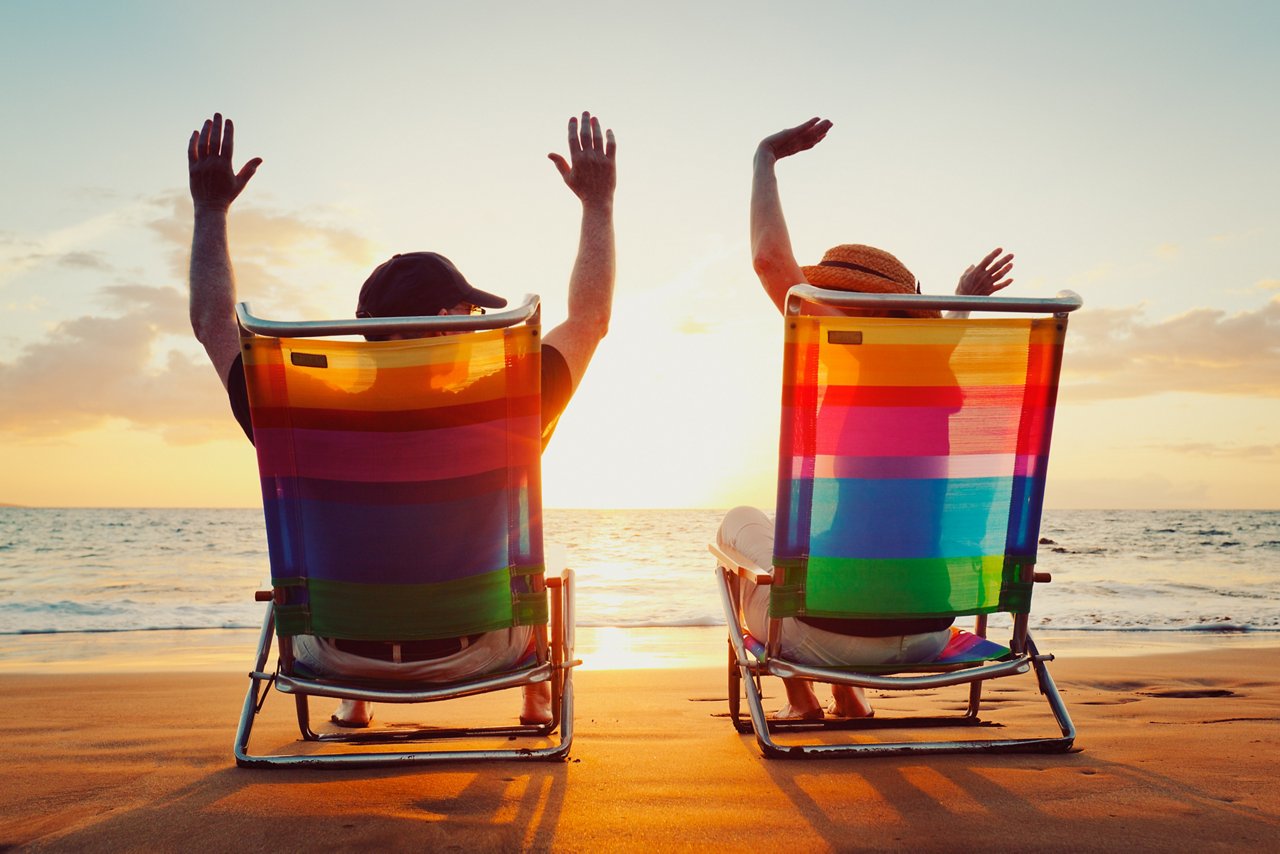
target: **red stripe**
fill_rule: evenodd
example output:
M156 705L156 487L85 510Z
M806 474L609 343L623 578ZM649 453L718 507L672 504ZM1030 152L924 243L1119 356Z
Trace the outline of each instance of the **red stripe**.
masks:
M1017 454L1024 456L1035 456L1048 454L1057 388L1056 382L1049 383L1045 380L1054 380L1055 367L1061 360L1061 341L1055 345L1034 345L1029 348L1027 374L1029 384L1017 440Z
M858 406L888 406L892 407L913 406L933 407L986 406L1022 406L1025 386L1019 385L967 386L859 386L833 385L826 386L822 396L823 406L853 407ZM813 400L819 390L805 385L786 385L783 391L783 406L795 406L801 398ZM1043 395L1043 388L1025 390Z

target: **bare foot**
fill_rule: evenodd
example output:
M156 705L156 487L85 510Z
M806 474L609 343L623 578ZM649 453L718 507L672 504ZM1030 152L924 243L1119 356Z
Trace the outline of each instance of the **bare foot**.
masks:
M330 720L339 726L351 728L367 728L373 717L373 706L371 702L352 700L342 700L338 708L332 716Z
M524 686L523 693L523 702L519 719L522 725L544 725L551 722L552 718L551 703L551 686L549 682L542 682Z
M829 709L834 716L848 718L862 718L874 716L874 712L861 687L833 684L832 689L833 700Z
M789 703L769 717L778 720L821 720L825 715L810 682L796 679L784 679L783 681Z
M821 707L801 711L794 708L789 704L782 707L775 712L767 716L770 720L789 721L815 721L824 719L824 713Z

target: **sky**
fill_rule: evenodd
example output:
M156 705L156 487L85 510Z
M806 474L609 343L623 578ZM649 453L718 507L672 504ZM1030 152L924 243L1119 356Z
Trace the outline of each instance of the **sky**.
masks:
M231 244L241 298L271 319L348 317L367 272L394 252L430 249L448 255L476 286L512 297L540 293L545 329L563 319L580 209L545 155L564 151L567 117L589 109L618 135L617 284L612 326L544 458L544 504L555 508L716 507L773 504L781 363L781 321L751 271L747 226L751 155L761 137L816 115L835 122L823 144L777 167L797 258L811 264L835 243L871 243L897 254L933 293L951 293L960 271L999 245L1017 256L1011 295L1040 296L1071 288L1086 302L1070 320L1046 505L1064 508L1280 508L1280 171L1277 167L1280 3L787 2L393 3L0 2L0 155L0 502L36 506L253 506L259 502L256 464L187 320L186 274L192 221L184 158L189 134L216 110L236 121L236 165L257 155L265 161L231 212Z

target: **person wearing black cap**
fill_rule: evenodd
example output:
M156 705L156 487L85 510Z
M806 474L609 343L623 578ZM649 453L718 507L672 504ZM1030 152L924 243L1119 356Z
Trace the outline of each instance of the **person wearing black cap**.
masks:
M555 153L548 155L568 187L583 203L578 254L570 276L567 319L542 336L542 439L544 448L609 325L615 276L615 251L612 207L616 180L616 142L612 130L603 130L597 118L585 113L568 121L569 159ZM253 438L235 312L236 288L227 235L228 210L261 165L261 158L252 158L238 172L233 169L234 124L217 113L191 135L188 145L189 182L194 205L194 222L190 274L190 317L196 337L202 343L230 399L232 412L252 442ZM477 313L506 306L506 299L474 287L448 259L432 251L397 254L374 270L360 290L356 317L409 317ZM551 720L549 684L543 683L526 691L520 720L531 724ZM344 701L333 721L348 726L366 726L372 713L368 704ZM487 638L463 639L462 652L475 651Z

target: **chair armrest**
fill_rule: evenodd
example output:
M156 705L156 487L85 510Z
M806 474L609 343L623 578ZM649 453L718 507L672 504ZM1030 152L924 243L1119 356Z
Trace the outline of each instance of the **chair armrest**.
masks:
M770 585L773 579L770 572L754 564L745 564L736 557L732 556L714 543L708 545L708 549L717 559L720 565L728 569L743 578L749 580L758 585Z

